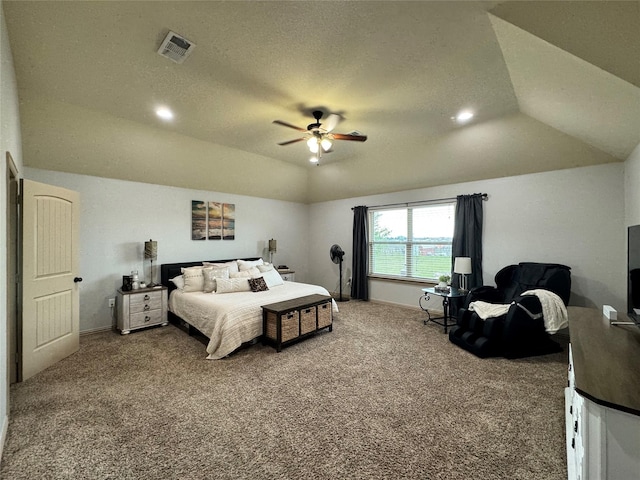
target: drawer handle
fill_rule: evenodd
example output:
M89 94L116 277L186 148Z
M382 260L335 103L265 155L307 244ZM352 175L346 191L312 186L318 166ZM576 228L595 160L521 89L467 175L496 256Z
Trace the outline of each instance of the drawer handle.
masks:
M574 450L575 448L575 438L572 438L571 446Z
M311 309L307 309L306 308L305 313L310 313L311 311Z
M571 405L569 411L570 414L573 414L573 405Z
M574 426L574 432L577 433L578 431L578 421L575 421Z
M287 314L287 319L289 319L293 318L293 314L292 313L288 313L290 314Z
M145 294L144 299L146 301L150 300L150 296L147 294Z
M150 316L145 316L145 320L143 321L148 322L152 319L151 318Z
M150 310L150 305L145 304L144 309L144 311L146 311Z

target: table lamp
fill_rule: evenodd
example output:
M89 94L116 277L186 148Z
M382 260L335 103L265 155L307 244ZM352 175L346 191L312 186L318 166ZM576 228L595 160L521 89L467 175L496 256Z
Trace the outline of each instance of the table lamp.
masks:
M460 286L459 290L463 292L467 292L467 280L466 275L471 274L472 272L471 261L471 257L456 257L454 261L454 273L460 274Z
M150 272L151 281L146 285L151 288L157 286L154 282L153 265L153 261L157 259L157 241L150 240L146 242L145 241L144 256L145 259L150 259L151 263L151 267Z
M270 263L273 264L273 254L276 253L277 249L277 241L273 239L270 239L268 243L268 247L270 258Z

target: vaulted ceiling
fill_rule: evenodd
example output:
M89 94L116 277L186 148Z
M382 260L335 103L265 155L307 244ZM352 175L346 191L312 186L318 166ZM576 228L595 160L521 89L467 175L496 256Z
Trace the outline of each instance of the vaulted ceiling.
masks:
M626 160L640 138L640 1L503 2L297 1L107 1L3 1L19 90L24 164L37 168L301 202L313 202ZM311 111L317 108L342 116L335 132L361 132L369 137L365 143L340 141L313 167L304 141L283 147L276 144L299 137L301 132L271 123L277 119L303 127L312 122ZM197 44L184 64L176 64L156 53L169 29ZM153 114L158 105L170 107L176 116L169 123ZM464 125L451 120L462 109L471 109L476 116Z

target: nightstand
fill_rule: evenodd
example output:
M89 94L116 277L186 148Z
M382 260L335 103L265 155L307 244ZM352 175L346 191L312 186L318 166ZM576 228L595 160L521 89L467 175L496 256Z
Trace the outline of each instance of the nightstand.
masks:
M281 276L284 281L289 281L294 282L295 280L295 271L290 269L278 269L277 271Z
M168 290L166 286L159 288L148 288L129 291L122 291L120 288L117 293L117 327L123 335L135 330L151 326L160 325L164 326L168 324L167 314L168 298Z

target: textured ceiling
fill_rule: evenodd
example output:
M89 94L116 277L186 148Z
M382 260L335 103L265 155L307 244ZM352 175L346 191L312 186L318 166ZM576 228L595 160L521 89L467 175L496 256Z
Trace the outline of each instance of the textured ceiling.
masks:
M2 2L9 32L20 95L24 164L33 167L194 188L310 202L624 160L640 141L640 63L639 2L301 2L71 1L17 2ZM318 167L309 166L307 149L303 142L284 147L276 143L300 137L299 132L272 123L275 118L303 127L312 122L310 111L317 108L343 116L335 132L357 131L369 136L366 143L337 142ZM169 29L197 44L191 56L180 66L155 53ZM460 127L450 118L463 108L473 109L477 116L468 124ZM164 124L152 112L160 104L171 107L177 118Z

